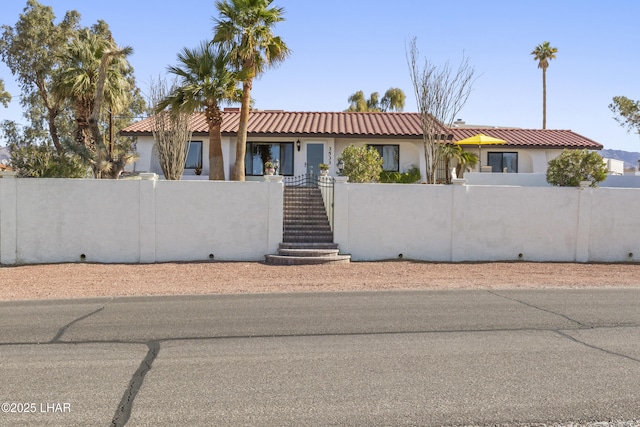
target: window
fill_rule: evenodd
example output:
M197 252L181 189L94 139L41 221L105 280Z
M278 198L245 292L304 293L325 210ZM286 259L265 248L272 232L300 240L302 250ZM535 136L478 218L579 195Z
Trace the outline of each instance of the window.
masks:
M202 167L202 141L191 141L189 147L185 165L185 169L195 169L197 166Z
M492 168L492 172L502 172L506 166L508 173L518 173L518 153L510 152L488 152L488 163Z
M399 172L399 145L373 145L367 145L377 150L379 154L384 160L383 165L383 171L392 171Z
M279 166L277 167L276 174L293 176L293 160L294 146L293 142L289 143L271 143L247 142L245 161L245 175L250 176L262 176L264 173L264 163L270 161Z

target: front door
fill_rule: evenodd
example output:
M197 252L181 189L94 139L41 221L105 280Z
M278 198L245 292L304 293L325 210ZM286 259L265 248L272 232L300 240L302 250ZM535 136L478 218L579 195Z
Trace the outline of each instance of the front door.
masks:
M324 143L310 143L306 144L307 152L307 157L306 166L307 170L306 173L310 175L319 175L320 172L319 165L324 162Z

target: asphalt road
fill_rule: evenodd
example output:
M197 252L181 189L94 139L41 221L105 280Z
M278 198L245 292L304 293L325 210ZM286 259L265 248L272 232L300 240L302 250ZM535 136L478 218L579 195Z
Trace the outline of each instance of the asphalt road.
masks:
M0 303L0 425L23 426L121 426L329 426L468 425L587 422L613 420L640 420L640 289L574 290L538 290L385 292L130 298Z

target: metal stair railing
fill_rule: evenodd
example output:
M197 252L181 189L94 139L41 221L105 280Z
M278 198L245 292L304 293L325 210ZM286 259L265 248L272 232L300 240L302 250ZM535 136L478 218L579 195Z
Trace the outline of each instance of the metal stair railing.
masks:
M319 190L322 196L326 214L332 231L334 228L333 220L334 192L334 185L335 179L330 176L320 176L313 174L303 174L305 175L293 176L285 176L283 180L285 187L293 188L308 189L305 193L311 196L313 192ZM287 207L287 201L285 196L285 210Z

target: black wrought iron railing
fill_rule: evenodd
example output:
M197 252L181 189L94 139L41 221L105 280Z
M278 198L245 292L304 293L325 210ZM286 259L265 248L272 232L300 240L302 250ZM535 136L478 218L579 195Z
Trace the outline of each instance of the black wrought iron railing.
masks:
M333 229L334 183L335 179L329 176L320 176L313 174L307 174L296 176L285 176L283 180L286 188L296 188L296 192L298 197L302 196L307 197L309 201L314 199L319 200L321 195L322 202L324 205L324 210L329 221L332 231ZM300 204L300 199L293 196L289 199L285 196L285 210L294 204ZM321 206L309 206L310 210L321 208Z

